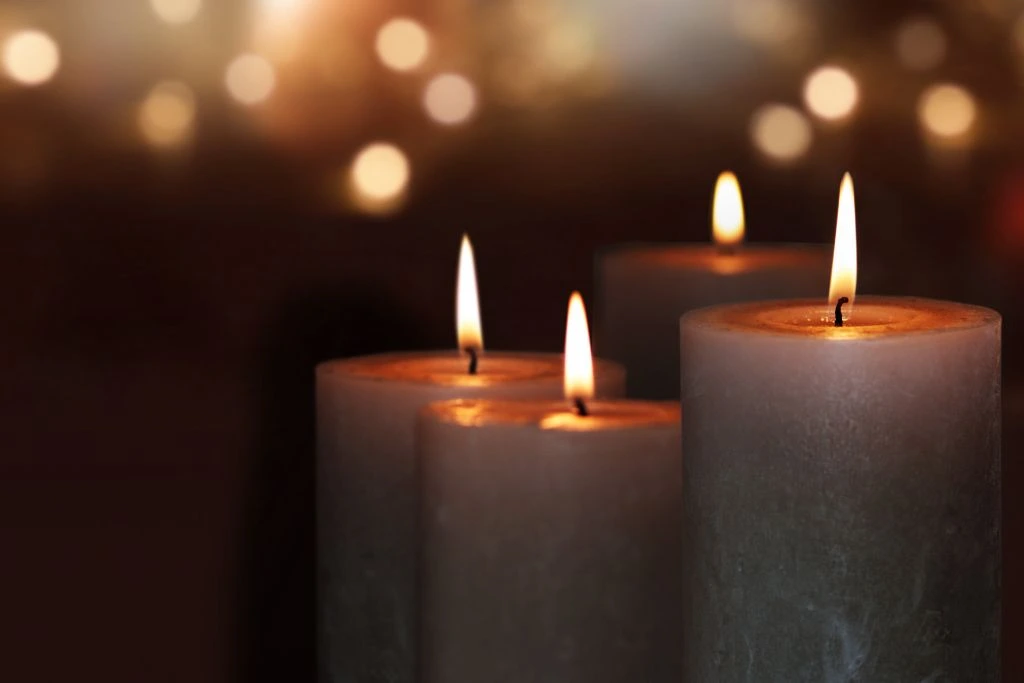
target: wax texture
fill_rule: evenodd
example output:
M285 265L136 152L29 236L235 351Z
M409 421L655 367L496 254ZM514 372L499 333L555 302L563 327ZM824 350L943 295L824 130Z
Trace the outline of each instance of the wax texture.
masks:
M753 300L810 296L827 291L831 257L829 249L810 245L742 246L733 254L722 254L710 245L651 244L616 247L598 255L596 261L597 298L595 348L603 356L621 363L627 368L627 394L632 397L658 400L679 399L679 317L687 311L717 304Z
M684 478L684 681L732 683L947 682L997 683L1000 679L1000 318L994 311L925 300L859 300L853 314L895 312L886 324L837 330L776 323L788 315L756 321L755 305L714 308L685 315L681 322L681 341ZM899 322L908 310L912 322Z
M619 421L603 418L601 406L591 407L599 427L566 412L565 403L541 406L539 415L525 416L505 407L483 409L473 416L474 406L493 402L465 401L459 410L470 412L469 420L455 417L449 404L433 404L421 414L419 441L422 491L421 640L421 683L557 681L563 683L680 683L681 462L677 405L655 406L655 421L634 415Z
M317 367L317 597L319 680L324 683L411 683L415 680L416 622L415 576L418 508L414 436L417 411L428 402L465 396L504 396L528 398L555 398L562 393L562 360L560 355L487 353L481 357L479 376L466 376L467 360L454 352L393 354L327 362ZM625 379L619 366L596 362L598 391L607 396L621 396Z

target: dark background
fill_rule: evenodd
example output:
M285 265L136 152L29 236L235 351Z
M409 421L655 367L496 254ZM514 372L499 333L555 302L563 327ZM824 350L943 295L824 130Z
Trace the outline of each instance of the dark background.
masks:
M259 2L210 3L185 27L163 26L142 1L37 0L0 3L0 35L31 25L47 31L61 44L62 69L43 87L0 84L0 612L2 668L12 681L50 681L69 676L110 681L312 680L313 672L312 370L320 359L384 350L454 346L453 293L459 236L469 231L476 247L486 339L490 348L558 350L562 340L566 296L573 288L591 294L593 251L621 241L706 241L711 187L719 170L734 169L743 185L750 241L831 241L839 178L850 169L857 189L861 292L939 297L993 306L1004 315L1005 481L1005 681L1024 679L1020 527L1024 406L1024 49L1020 2L773 1L800 21L758 20L766 35L737 30L753 7L740 2L650 0L366 2L307 1L299 19L285 14L302 40L278 66L278 85L266 102L247 109L230 99L222 86L223 68L237 52L251 49ZM755 150L748 131L752 112L768 101L800 107L805 74L825 61L843 64L860 82L860 106L842 125L813 122L813 141L805 154L782 164ZM364 213L343 198L339 181L357 150L375 138L392 141L408 155L412 176L403 202L386 215ZM198 103L189 139L173 149L155 149L139 136L135 111L153 83L167 77L187 82ZM968 135L945 146L923 134L915 109L923 89L938 81L958 82L975 96L979 114ZM372 42L378 26L395 13L417 17L436 39L430 59L412 74L396 74L377 63ZM420 89L435 72L453 69L469 75L479 87L480 107L468 124L447 129L431 122L419 105ZM924 71L902 67L892 46L901 23L922 14L938 24L946 39L944 59Z

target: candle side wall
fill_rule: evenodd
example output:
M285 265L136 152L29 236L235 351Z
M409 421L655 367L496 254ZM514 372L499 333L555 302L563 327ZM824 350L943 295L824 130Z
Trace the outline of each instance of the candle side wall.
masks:
M998 321L976 328L861 342L737 332L702 326L690 315L681 324L685 523L685 680L723 682L851 681L999 680L1000 604L1000 327Z
M458 681L589 681L593 683L677 683L680 679L681 466L678 424L633 429L574 432L538 429L535 425L477 427L453 424L425 413L420 423L423 544L421 562L422 599L421 658L423 683Z

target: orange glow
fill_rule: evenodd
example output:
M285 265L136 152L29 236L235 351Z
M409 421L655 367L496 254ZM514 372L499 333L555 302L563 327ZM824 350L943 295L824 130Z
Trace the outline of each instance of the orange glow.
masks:
M471 243L467 235L463 235L458 265L456 305L457 336L459 349L465 351L471 350L479 351L483 349L483 340L475 262Z
M572 292L568 308L565 345L564 386L565 397L570 400L581 399L591 399L594 395L594 372L589 329L584 304L580 292Z
M60 65L60 53L58 45L48 34L34 30L27 30L16 33L7 40L3 47L3 65L9 77L21 84L29 86L41 85L52 79Z
M977 104L971 93L961 86L949 83L944 83L930 87L922 93L918 106L918 114L922 127L929 133L945 140L953 140L964 138L969 133L977 118Z
M194 93L186 84L175 81L168 81L156 84L140 107L138 115L138 124L143 137L154 146L165 147L175 146L187 140L192 131L196 110L196 102Z
M266 100L275 88L276 82L276 76L273 66L264 58L255 54L243 54L230 63L226 73L225 82L230 95L238 102L245 105L256 105Z
M463 76L451 72L434 77L427 85L424 95L424 106L430 118L442 125L452 126L464 123L472 117L477 105L477 93L473 83Z
M384 65L396 71L411 71L422 65L428 56L430 48L430 38L425 28L416 21L406 18L395 18L383 25L378 32L375 45L378 56Z
M829 306L833 309L841 297L846 297L850 300L843 309L845 315L844 320L848 319L852 312L856 290L857 268L856 223L853 180L847 172L842 179L839 197L836 234L829 294Z
M807 153L812 141L812 129L807 117L794 107L780 104L768 104L755 111L751 119L750 132L755 147L770 160L780 164L792 163Z
M714 192L712 216L714 242L721 248L731 248L739 245L744 240L745 224L744 211L741 193L737 177L731 172L727 171L720 174L716 183Z

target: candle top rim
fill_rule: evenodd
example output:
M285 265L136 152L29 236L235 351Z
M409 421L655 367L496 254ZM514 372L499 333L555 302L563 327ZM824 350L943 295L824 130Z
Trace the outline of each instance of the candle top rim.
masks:
M579 416L568 401L546 400L484 399L453 399L429 403L421 409L421 416L449 424L475 428L498 427L532 427L541 431L586 432L626 431L634 429L656 428L679 429L681 425L681 411L679 402L644 401L624 399L587 401L588 415L584 417Z
M559 353L483 351L480 355L477 375L468 373L469 356L455 350L429 350L391 352L331 360L320 363L316 369L317 375L324 378L341 376L371 382L403 382L416 385L485 386L507 382L549 381L561 387L563 380L563 355ZM610 361L595 358L595 373L602 377L624 372L619 365Z
M681 328L696 328L720 331L806 339L816 339L880 341L927 335L941 335L996 325L1002 320L998 312L982 306L917 297L894 297L862 296L856 298L854 305L843 309L849 313L847 323L841 329L834 326L830 309L825 299L797 299L725 304L687 312L681 319Z
M832 245L813 243L771 243L745 242L730 251L724 251L718 246L709 242L636 242L616 244L598 250L598 261L609 263L628 263L639 262L646 266L657 265L671 267L684 267L728 274L754 268L767 270L802 265L822 264L825 268L831 264Z

